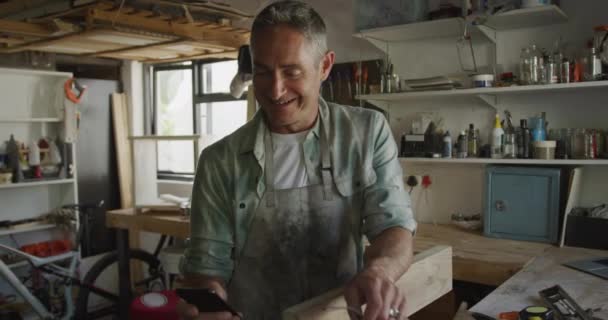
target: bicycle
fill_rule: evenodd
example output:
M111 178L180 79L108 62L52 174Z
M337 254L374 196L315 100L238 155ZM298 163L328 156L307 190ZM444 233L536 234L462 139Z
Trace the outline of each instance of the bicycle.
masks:
M51 275L57 278L64 287L64 307L59 314L53 312L50 305L46 304L30 290L4 262L0 259L0 273L41 319L59 319L63 320L74 319L96 319L113 315L117 318L119 295L113 290L118 288L117 280L113 285L110 281L105 281L104 276L107 272L112 272L113 267L118 261L117 251L107 253L95 263L81 280L78 271L81 261L79 249L83 233L85 223L89 218L86 213L103 206L103 202L93 205L87 205L79 204L63 206L62 209L74 211L72 221L77 225L76 232L76 244L72 250L58 255L44 258L38 257L0 243L0 248L26 259L33 270L37 270L46 275ZM153 290L161 290L165 288L165 275L160 262L157 257L166 240L164 235L159 242L154 254L138 249L130 249L128 253L129 260L143 263L143 277L132 282L131 289L136 293L141 293ZM75 285L79 288L77 299L73 299L72 290ZM101 300L96 307L91 308L92 300Z

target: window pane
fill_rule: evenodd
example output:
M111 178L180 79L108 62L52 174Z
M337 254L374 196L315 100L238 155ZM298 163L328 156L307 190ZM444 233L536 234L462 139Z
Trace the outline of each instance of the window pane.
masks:
M238 64L236 60L230 60L228 61L218 62L204 65L203 68L202 94L215 93L230 93L230 84L238 70Z
M201 108L201 117L200 121L201 127L201 150L207 146L219 140L233 132L247 122L247 101L239 100L237 101L219 102L198 104L198 107Z
M177 173L194 173L194 146L192 141L182 141L158 141L158 171L163 171Z
M156 71L155 95L155 99L157 111L156 130L156 135L189 135L193 134L192 107L192 71L189 69L185 70L170 70Z

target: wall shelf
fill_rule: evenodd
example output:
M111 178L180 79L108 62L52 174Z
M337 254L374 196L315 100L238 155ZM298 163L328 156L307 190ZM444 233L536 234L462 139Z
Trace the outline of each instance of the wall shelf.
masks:
M25 182L5 184L0 185L0 189L23 188L24 188L49 185L72 184L74 183L74 179L46 179L48 180L33 181L29 182Z
M497 31L513 30L523 28L529 28L545 26L568 22L568 18L564 12L558 7L554 5L549 5L545 6L541 6L514 10L491 16L482 24Z
M51 229L57 226L53 224L49 224L41 222L30 222L32 223L27 223L7 228L0 228L0 236L4 236L4 235L21 233Z
M419 164L423 164L427 163L432 164L498 164L525 165L573 165L571 166L583 165L587 166L592 165L599 165L608 166L608 159L596 159L592 160L578 159L561 160L563 159L550 160L530 159L501 159L479 158L472 158L458 159L454 158L450 159L442 158L399 158L399 161L403 164L410 164L414 163Z
M16 118L14 119L0 119L0 123L58 123L64 120L57 118Z
M12 68L0 68L0 73L5 74L27 75L42 76L53 76L60 77L69 78L73 77L73 74L69 72L61 72L49 70L24 69Z
M400 101L418 99L427 99L431 98L467 96L478 97L486 95L499 96L513 95L525 93L558 92L575 92L579 93L585 90L603 89L608 88L608 81L598 81L574 83L566 83L542 85L513 86L509 87L478 88L462 89L427 91L414 91L395 93L379 94L361 95L356 97L357 99L364 100L389 101Z
M362 30L358 33L354 34L355 37L384 42L398 42L450 37L455 38L462 36L465 22L464 18L459 17L443 19L433 20L386 27ZM514 30L515 29L537 27L568 22L568 18L560 8L554 5L549 5L530 8L518 9L495 15L489 17L482 25L496 31ZM475 27L470 30L478 33Z

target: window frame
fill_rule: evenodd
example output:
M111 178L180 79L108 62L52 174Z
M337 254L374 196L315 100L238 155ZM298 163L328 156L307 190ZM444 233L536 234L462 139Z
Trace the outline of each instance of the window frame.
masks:
M226 61L237 60L235 59L224 58L222 59L214 59L183 61L178 63L190 62L190 64L175 64L177 63L151 65L146 69L144 82L149 94L145 94L152 110L149 111L150 116L145 116L146 127L152 135L157 135L157 130L156 123L158 115L157 110L158 110L156 97L157 87L156 75L158 71L188 70L192 70L192 107L193 135L207 134L212 128L212 112L209 105L206 118L208 122L206 127L208 132L201 133L201 127L200 118L201 114L200 109L197 105L207 103L237 101L247 101L248 92L246 91L242 94L240 98L235 98L229 93L204 93L202 86L203 73L206 65ZM193 181L195 176L197 163L199 155L195 153L194 158L194 172L175 172L158 170L158 162L157 165L157 180ZM196 152L196 148L194 145L198 141L194 141L192 146ZM210 76L211 78L211 70L209 70Z

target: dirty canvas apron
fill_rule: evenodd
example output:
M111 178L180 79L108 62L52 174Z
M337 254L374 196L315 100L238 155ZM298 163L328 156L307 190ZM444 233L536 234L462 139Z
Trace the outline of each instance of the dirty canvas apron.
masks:
M266 191L255 213L242 254L237 260L232 279L228 287L229 302L239 311L243 313L246 320L280 319L283 310L332 289L343 285L357 272L360 259L355 235L359 233L358 217L352 217L350 208L356 205L361 205L361 197L343 197L337 192L332 179L330 157L327 135L321 127L321 151L322 165L321 184L283 190L274 190L274 173L272 144L270 133L266 129L265 138L265 175Z

